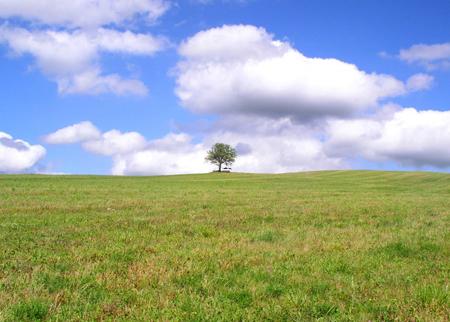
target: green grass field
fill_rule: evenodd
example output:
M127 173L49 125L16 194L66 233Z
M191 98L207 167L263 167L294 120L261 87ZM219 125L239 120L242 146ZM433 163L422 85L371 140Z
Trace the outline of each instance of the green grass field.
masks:
M143 321L158 320L171 321L240 320L307 321L311 320L334 321L449 321L450 231L450 175L433 173L346 171L328 171L285 175L215 174L157 177L37 176L0 176L0 321Z

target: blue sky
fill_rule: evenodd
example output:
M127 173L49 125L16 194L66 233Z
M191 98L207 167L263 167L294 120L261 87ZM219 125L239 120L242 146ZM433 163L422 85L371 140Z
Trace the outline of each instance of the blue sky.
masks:
M340 1L308 0L192 1L172 1L154 0L130 1L127 10L110 7L114 14L105 13L86 22L65 11L42 14L42 2L51 7L54 1L26 0L23 6L15 8L13 0L0 0L0 133L0 172L14 173L27 172L110 174L167 174L211 171L203 161L204 153L212 143L220 140L246 149L236 164L236 171L279 172L345 168L449 170L450 162L450 119L449 105L450 71L450 2L442 0L426 1L354 0ZM75 82L78 76L93 72L97 87ZM66 9L82 12L92 10L92 2L85 0L76 8ZM65 44L74 44L77 57L86 55L86 61L68 58L74 51L64 49ZM331 80L351 89L344 97L330 84ZM123 33L147 37L124 40ZM82 46L87 41L93 46L88 50ZM111 49L107 46L115 41L120 44ZM211 73L205 72L205 66L211 66ZM216 46L220 49L220 53L210 49ZM87 121L89 126L75 126ZM59 42L62 34L68 41Z

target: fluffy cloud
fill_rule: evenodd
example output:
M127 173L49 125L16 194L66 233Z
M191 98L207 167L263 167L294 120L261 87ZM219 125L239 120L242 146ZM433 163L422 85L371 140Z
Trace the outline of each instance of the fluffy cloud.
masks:
M126 175L171 174L208 172L216 168L204 161L208 149L216 142L225 142L233 146L238 150L239 156L233 167L234 171L265 173L277 173L307 170L332 169L347 168L346 164L340 157L328 157L323 150L323 143L309 134L305 134L302 126L284 123L282 131L265 132L260 121L254 125L259 128L252 132L248 131L238 132L227 129L212 132L205 136L201 142L193 143L191 137L185 133L175 134L171 133L161 139L151 141L146 149L133 153L119 156L114 158L113 174Z
M421 73L412 76L407 80L406 85L408 90L411 91L417 91L429 89L431 88L434 82L434 77L430 75Z
M89 140L83 143L83 147L88 151L93 153L98 154L109 156L121 154L125 154L141 150L145 148L147 144L146 139L140 134L136 132L129 132L123 133L117 130L112 130L102 134L100 138L93 140Z
M101 134L99 130L89 121L86 121L62 128L53 133L49 134L44 137L44 141L49 144L70 144L77 143L94 140L100 138Z
M240 114L275 117L283 117L288 116L302 121L326 117L346 117L355 115L377 105L383 99L405 94L412 89L416 90L426 88L424 79L418 80L418 76L411 81L411 86L389 75L369 73L359 70L356 66L336 59L312 58L305 56L286 42L276 40L262 28L245 25L235 25L216 28L200 32L182 43L178 51L183 58L176 68L177 84L176 93L183 105L194 112L225 115Z
M164 138L157 140L151 143L157 145L143 150L128 154L115 156L112 170L112 174L117 175L146 175L169 174L201 173L211 171L212 167L205 163L206 150L202 144L193 144L190 137L185 134L176 135L177 134L170 134ZM189 139L182 144L177 140L180 135ZM180 149L174 149L174 146L178 146Z
M234 171L269 173L279 173L312 170L337 169L348 169L354 159L359 158L378 163L395 162L403 166L418 168L426 167L439 168L450 168L450 111L419 111L413 108L402 108L398 106L387 106L382 110L370 117L351 119L332 119L319 126L301 125L285 119L278 120L260 119L252 121L248 119L238 120L223 120L215 124L215 130L206 133L200 143L194 143L188 134L171 134L162 139L150 141L145 149L128 154L115 156L112 173L122 175L132 175L196 173L209 171L214 168L205 163L204 158L208 149L216 142L225 142L235 147L240 153L233 167ZM246 123L248 127L240 127L239 122ZM153 142L166 142L158 146Z
M429 69L444 68L450 68L450 43L444 43L440 44L432 44L434 45L418 44L414 45L407 49L402 49L399 54L400 59L409 63L418 63L424 66Z
M416 74L403 82L391 76L361 71L354 65L334 59L310 58L303 55L288 43L276 40L263 29L250 26L224 26L199 33L183 42L178 50L183 59L176 67L177 87L176 92L183 105L194 112L217 115L216 120L194 134L182 133L171 133L161 138L149 140L137 132L124 132L113 130L102 133L90 123L75 124L47 136L46 141L52 143L79 143L88 152L112 157L112 173L118 175L140 175L208 172L214 168L203 160L208 149L216 142L225 142L237 148L239 156L233 167L233 171L264 172L289 172L307 170L340 169L349 167L353 159L362 158L371 162L393 162L416 167L450 167L450 150L445 150L450 141L450 111L423 111L391 105L379 108L384 99L432 87L434 78L426 74ZM120 51L122 47L119 42L97 40L98 51ZM146 52L146 47L139 43L134 50ZM90 134L86 134L78 128L90 128Z
M103 74L100 62L101 54L110 53L130 55L145 55L150 56L161 50L165 49L169 44L167 39L150 35L112 29L114 25L144 17L146 21L153 21L164 13L169 7L169 2L162 0L100 0L96 1L86 0L71 1L51 0L26 0L22 1L0 1L0 17L7 18L19 17L27 21L36 22L50 26L45 29L40 28L28 29L21 27L12 27L17 23L13 20L0 27L0 42L8 45L14 55L30 55L34 57L36 66L48 77L57 83L59 94L92 94L113 93L119 95L137 95L142 96L148 93L147 87L139 79L129 79L117 74Z
M22 140L17 139L13 139L13 137L3 132L0 132L0 172L5 173L11 173L22 172L30 169L44 156L46 152L45 148L39 145L32 145Z
M440 168L450 167L450 151L448 147L450 142L450 111L419 111L413 108L398 109L389 114L378 117L362 119L333 121L329 124L327 141L325 149L328 155L349 158L353 156L360 156L368 160L381 162L386 161L394 161L400 164L416 167L430 166Z
M206 152L215 142L225 142L236 147L239 153L239 157L234 167L234 171L263 172L284 172L306 170L333 169L348 167L340 157L329 157L324 153L322 141L315 137L313 130L285 119L274 122L269 119L261 119L253 120L243 119L239 121L250 125L251 130L247 127L237 128L228 123L231 120L223 120L216 124L219 128L206 134L200 142L194 142L192 137L185 133L170 133L159 139L147 140L140 134L136 132L127 132L123 133L117 130L112 130L99 135L96 128L90 122L85 122L66 127L46 136L46 142L58 144L81 143L83 148L88 152L112 157L113 161L112 173L116 175L141 175L195 173L208 172L215 168L205 161ZM92 135L88 135L87 129L92 127Z
M188 133L171 133L161 138L147 141L141 134L134 132L123 133L114 129L105 133L98 137L82 141L83 148L92 153L111 156L113 161L112 173L116 175L141 175L199 173L211 171L214 167L205 162L204 158L208 149L216 142L224 142L233 146L238 150L239 156L233 166L233 171L268 173L279 173L312 170L339 169L349 168L353 160L362 159L372 162L395 162L403 166L443 168L450 168L450 111L419 111L413 108L403 108L389 104L376 113L363 118L345 119L331 119L321 123L307 124L300 124L287 118L280 119L239 117L223 118L213 124L212 128L203 133L201 140L195 141Z
M289 126L285 126L283 130L279 132L267 133L261 132L254 134L247 132L221 131L216 133L212 133L209 137L205 138L204 145L208 147L213 145L216 142L225 142L235 147L238 151L239 155L233 167L233 170L243 172L272 173L278 173L332 169L341 169L349 167L343 158L333 156L329 156L324 153L324 145L318 136L310 130L298 125L293 124Z
M101 75L101 71L97 68L93 68L74 75L57 80L59 92L63 94L91 94L91 95L107 93L113 93L117 95L131 95L144 96L148 94L148 88L140 80L132 79L123 79L119 74Z
M113 166L112 173L118 175L170 174L183 173L205 172L211 169L205 164L204 159L206 151L202 144L192 144L192 139L189 135L182 133L170 133L164 137L154 140L148 141L140 134L136 132L123 132L116 130L111 130L102 134L91 122L83 122L65 127L45 136L45 141L50 144L66 144L81 143L83 148L90 153L113 157Z
M166 12L169 7L169 2L164 0L79 0L75 1L67 0L2 0L0 3L0 17L5 18L11 18L16 17L44 24L56 25L63 25L71 27L94 27L112 24L120 24L137 17L144 17L148 22L152 22Z
M147 88L141 81L133 79L124 79L117 74L103 75L98 62L101 52L118 53L132 55L151 55L165 48L168 42L165 38L157 37L146 34L136 34L129 31L122 32L101 28L94 31L64 31L42 30L29 31L25 29L2 26L0 30L0 41L8 44L13 53L20 55L28 54L35 57L37 67L46 75L57 82L59 92L63 94L83 93L88 94L97 94L110 92L120 95L132 94L137 95L143 95L147 94Z
M103 133L89 121L85 121L80 123L74 124L60 129L45 136L43 141L49 144L67 144L82 143L82 147L86 150L92 153L101 155L110 156L129 153L144 149L148 144L145 138L140 134L136 132L127 132L123 133L117 130L113 130Z

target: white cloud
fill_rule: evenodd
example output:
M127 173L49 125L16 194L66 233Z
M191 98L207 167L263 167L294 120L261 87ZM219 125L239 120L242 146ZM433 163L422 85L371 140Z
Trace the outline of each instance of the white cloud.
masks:
M49 134L44 137L44 141L49 144L70 144L77 143L94 140L100 138L101 134L99 130L89 121L86 121L62 128L53 133Z
M419 111L413 108L405 108L392 104L388 104L374 114L363 118L345 119L332 119L325 122L309 124L300 124L292 121L288 118L275 119L234 116L223 118L213 124L210 130L203 133L202 139L198 143L194 143L191 136L185 133L171 133L162 138L151 141L142 150L114 157L113 173L123 175L167 174L208 172L214 168L204 162L205 153L215 142L223 142L233 146L240 152L233 167L233 171L268 173L280 173L312 170L341 169L350 168L351 161L361 158L369 162L395 162L402 165L417 168L427 167L442 168L450 168L450 111Z
M88 136L80 129L91 127L97 129L90 123L86 122L61 129L46 137L47 142L72 143L81 142L84 149L91 153L109 156L113 157L113 164L112 173L118 175L141 175L195 173L209 172L215 168L204 160L207 151L215 142L224 142L236 147L240 154L234 167L234 171L263 172L285 172L294 171L345 168L347 164L339 157L328 157L323 150L323 142L314 136L314 131L307 127L293 123L286 119L275 121L268 119L259 119L253 120L241 119L248 127L234 127L226 123L231 120L224 120L216 124L218 128L206 134L200 142L194 143L192 137L185 133L170 133L163 137L152 140L147 140L140 134L136 132L129 132L123 133L117 130L112 130L99 135L94 130L95 135Z
M144 137L140 134L136 132L129 132L123 133L117 130L112 130L102 134L100 138L94 140L90 140L83 143L83 148L92 153L110 156L120 154L125 154L144 149L146 147L147 143Z
M162 138L147 140L137 132L122 133L116 130L104 133L101 138L87 140L82 143L83 148L92 153L111 156L113 161L112 173L116 175L142 175L196 173L209 172L215 168L204 161L207 151L215 142L223 142L235 146L239 153L238 157L233 167L233 171L268 173L280 173L312 170L341 169L349 168L352 161L358 159L379 163L392 162L417 168L425 167L444 168L450 167L450 111L419 111L413 108L404 108L394 105L388 105L375 114L363 118L326 120L326 122L310 124L300 124L292 121L288 118L279 119L239 117L223 118L216 122L209 131L204 132L196 143L188 133L170 133Z
M443 43L439 44L434 44L430 45L422 44L418 44L414 45L407 49L402 49L398 55L400 59L409 63L417 63L422 65L428 69L432 70L438 68L450 68L450 43Z
M445 43L441 44L437 44L431 45L420 44L414 45L407 49L401 49L399 56L401 59L411 63L413 62L428 61L435 61L445 59L450 59L450 43Z
M283 131L276 133L259 133L253 134L249 132L235 132L227 131L214 133L210 136L206 138L204 143L207 147L211 146L216 142L225 142L235 147L245 147L245 150L241 152L233 166L233 170L241 172L274 173L279 173L318 170L347 168L346 162L340 157L330 157L325 154L323 148L323 142L312 133L303 127L294 124L286 127Z
M80 0L73 1L69 0L2 0L0 3L0 17L5 18L9 18L18 17L22 19L49 25L62 25L70 27L95 27L112 24L121 24L137 17L142 17L149 22L153 22L167 11L170 6L170 2L163 0Z
M198 33L184 41L179 48L180 55L190 60L207 63L212 62L245 61L249 59L261 60L270 57L276 58L290 50L291 46L287 43L274 40L272 35L266 32L265 28L259 28L248 25L226 25L222 27L209 29Z
M157 37L146 34L136 34L129 31L122 32L101 28L94 31L64 31L42 30L29 31L22 28L14 28L3 26L0 30L0 41L8 44L14 54L19 55L29 54L35 57L37 67L50 78L57 82L59 92L63 94L83 93L87 94L114 93L120 95L146 95L148 91L146 87L141 81L134 79L125 79L116 74L103 75L98 62L101 52L107 52L134 55L151 55L163 49L169 44L165 38Z
M288 43L276 40L262 28L245 25L235 25L216 28L200 32L182 43L178 51L183 58L176 68L177 84L176 93L183 105L194 112L225 115L232 114L264 115L274 117L283 117L288 116L301 121L330 116L335 117L346 117L355 115L377 105L383 99L404 94L410 89L406 84L389 75L369 73L360 70L354 65L334 59L314 58L306 57Z
M104 51L128 54L137 55L152 55L161 50L167 47L169 43L167 39L163 37L156 37L149 34L139 34L128 31L121 32L119 31L100 28L94 34L90 35L91 42L97 46L100 50Z
M148 147L154 150L163 151L185 151L187 147L188 151L192 140L191 136L185 133L169 133L163 137L158 139L153 140L148 143Z
M131 95L144 96L148 94L148 88L141 81L134 79L124 79L120 76L116 74L104 75L106 76L101 75L99 69L94 68L91 70L87 70L81 73L68 77L62 78L58 80L58 89L60 93L67 94L91 94L91 95L107 93L113 93L117 95Z
M406 85L408 90L411 91L417 91L429 89L431 88L434 82L434 77L430 75L421 73L413 75L409 78L408 79Z
M42 158L43 158L46 152L45 148L39 145L32 145L20 139L13 139L13 137L6 133L0 131L0 172L5 173L12 173L23 172L29 170Z
M245 151L240 150L239 156L233 167L234 171L266 173L277 173L307 170L346 168L346 164L338 157L327 157L322 150L323 143L311 137L301 137L298 132L298 128L294 127L277 135L268 135L222 131L211 133L201 142L196 144L192 143L191 138L186 134L170 134L164 138L153 142L165 141L165 145L156 147L151 144L148 148L131 154L118 156L114 160L113 174L120 175L178 174L185 173L202 173L211 171L216 168L204 161L208 149L216 142L224 142L238 148L244 147ZM171 139L175 140L183 136L183 141L170 142Z
M278 173L308 170L347 168L345 162L339 158L326 156L323 151L323 143L316 139L306 136L299 136L298 128L294 127L278 135L260 135L221 131L213 133L204 138L202 142L195 144L187 134L169 134L165 138L153 141L158 143L165 141L165 145L156 147L152 144L144 150L114 157L114 165L111 173L118 175L144 175L167 174L201 173L213 171L216 167L204 161L208 150L215 142L224 142L235 147L245 147L245 152L239 155L233 167L234 171L261 173ZM182 137L181 141L176 140Z
M330 122L325 150L331 156L343 157L348 158L359 155L367 160L380 162L389 161L394 161L400 164L417 167L431 166L441 168L450 167L450 111L419 111L413 108L406 108L393 111L391 115L385 115L381 118L372 118L349 120L337 120Z
M86 150L92 153L109 156L121 154L125 154L144 149L148 144L145 138L140 134L136 132L127 132L123 133L117 130L113 130L103 133L101 133L90 121L86 121L79 123L62 128L45 136L44 141L49 144L67 144L82 143L82 147Z
M205 163L205 159L206 151L201 144L196 145L189 142L182 149L178 150L151 149L150 148L126 155L119 155L114 158L114 162L112 174L117 175L150 175L175 174L202 173L211 171L212 167Z
M348 168L352 160L359 157L372 162L396 162L417 167L425 166L440 167L450 166L450 152L442 152L450 142L450 112L430 111L419 111L391 105L379 108L384 99L432 87L434 78L426 74L415 74L404 82L391 76L361 71L354 65L334 59L307 58L288 43L276 40L263 29L250 26L225 26L198 33L181 44L179 52L183 59L176 68L177 94L184 105L196 113L214 114L219 117L194 138L187 133L171 133L161 138L148 140L138 133L113 130L74 142L82 142L82 147L89 152L109 156L113 159L112 173L119 175L171 174L207 172L214 168L203 160L207 151L215 142L223 142L236 147L240 154L233 167L233 171L264 172L286 172ZM113 42L109 42L113 51L119 50Z

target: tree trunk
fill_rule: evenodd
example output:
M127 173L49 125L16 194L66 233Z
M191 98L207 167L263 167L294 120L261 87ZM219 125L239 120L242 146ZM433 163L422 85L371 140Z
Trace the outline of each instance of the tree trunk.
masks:
M219 172L222 172L222 163L219 163Z

